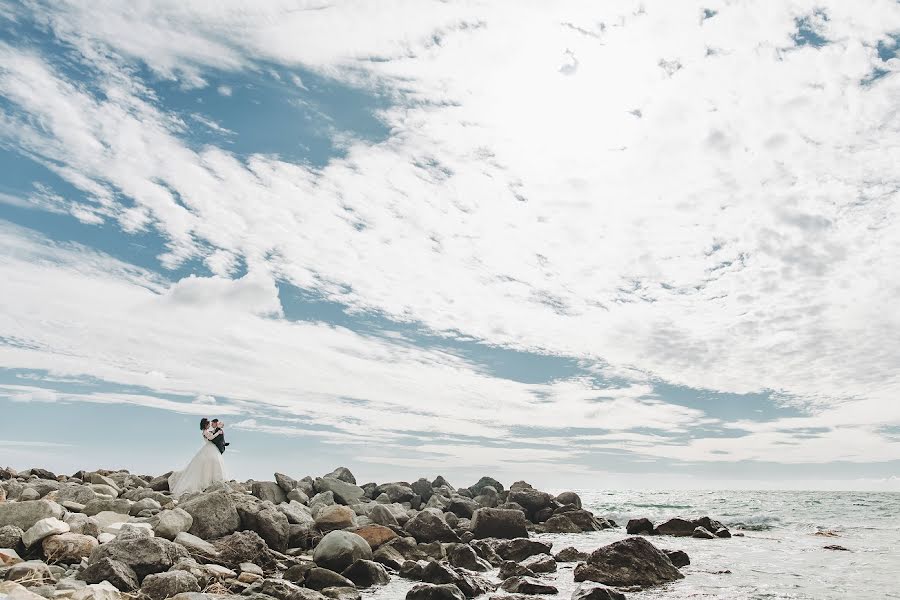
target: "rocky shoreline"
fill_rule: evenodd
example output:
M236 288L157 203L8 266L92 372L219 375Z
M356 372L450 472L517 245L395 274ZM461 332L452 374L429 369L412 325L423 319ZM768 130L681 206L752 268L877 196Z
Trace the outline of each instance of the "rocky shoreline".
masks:
M586 553L570 547L554 552L550 543L533 538L531 534L591 532L617 527L617 523L587 511L574 491L553 496L519 480L508 488L487 476L468 488L455 488L445 479L358 485L351 471L342 467L324 476L296 479L276 472L273 481L227 482L176 500L168 491L168 474L157 476L134 475L126 471L82 471L66 477L36 467L22 472L0 468L0 592L15 600L119 598L198 600L245 598L256 600L359 600L359 590L387 584L396 576L419 582L406 594L406 600L460 600L471 598L518 600L559 593L542 575L556 572L558 563L574 563L574 582L581 582L572 600L624 599L627 592L684 578L679 568L691 563L685 551L659 549L644 536L688 536L710 540L732 537L727 528L711 518L673 519L655 525L646 518L627 522L627 538Z

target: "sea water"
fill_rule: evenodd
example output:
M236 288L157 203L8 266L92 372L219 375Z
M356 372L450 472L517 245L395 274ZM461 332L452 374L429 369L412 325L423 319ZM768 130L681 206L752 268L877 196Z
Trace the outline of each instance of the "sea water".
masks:
M724 523L734 532L744 533L744 537L709 540L655 536L647 538L660 548L685 550L692 564L681 569L686 578L673 583L625 594L631 600L677 600L714 598L732 600L868 600L900 598L900 493L761 491L597 491L578 490L585 508L617 522L620 527L600 532L577 534L539 534L531 537L553 543L553 553L571 545L586 552L627 537L623 527L630 518L646 517L656 523L677 516L688 517L709 516ZM559 588L560 595L534 597L567 600L578 584L573 583L573 563L560 563L557 573L541 577ZM401 600L415 583L394 577L388 586L363 591L362 598L369 600ZM826 545L841 545L849 551L825 550ZM488 574L496 582L496 570Z

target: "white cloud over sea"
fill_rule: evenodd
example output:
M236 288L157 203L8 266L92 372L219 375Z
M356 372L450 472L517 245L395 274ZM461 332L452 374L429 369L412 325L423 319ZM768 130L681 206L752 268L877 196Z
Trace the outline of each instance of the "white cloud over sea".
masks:
M405 464L415 472L437 459L479 468L587 471L603 463L602 452L671 463L873 464L897 461L900 387L899 164L900 5L889 0L810 2L394 3L206 3L0 2L8 33L31 27L42 35L0 35L0 149L33 162L50 175L20 184L0 178L0 267L5 299L0 321L0 366L17 375L0 383L7 410L42 402L153 407L180 413L233 415L241 431L368 446L361 463ZM256 148L241 119L287 85L330 145L329 156L293 156L294 148ZM576 362L581 370L533 380L495 373L478 355L420 341L409 328L440 338ZM697 396L764 394L781 413L760 417L750 406L727 414L665 394L665 385L696 391ZM364 331L324 314L295 319L284 290L302 290L353 315L377 315L379 331ZM370 115L384 130L376 136L333 107L312 108L311 94L330 85L349 91L332 104L378 97ZM53 220L118 235L115 242L69 241ZM109 389L67 389L65 381L104 383Z

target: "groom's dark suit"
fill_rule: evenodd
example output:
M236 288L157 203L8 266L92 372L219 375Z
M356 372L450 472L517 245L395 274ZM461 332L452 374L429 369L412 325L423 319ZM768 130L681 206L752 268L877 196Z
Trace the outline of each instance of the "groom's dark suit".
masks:
M211 440L216 446L220 452L220 453L224 453L226 448L225 435L221 428L214 428L213 431L213 436L221 432L221 435L218 435Z

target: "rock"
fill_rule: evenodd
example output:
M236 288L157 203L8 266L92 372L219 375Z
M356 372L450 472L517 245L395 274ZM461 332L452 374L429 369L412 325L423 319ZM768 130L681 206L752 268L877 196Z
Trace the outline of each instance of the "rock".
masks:
M692 521L676 517L662 523L655 528L655 532L660 535L667 535L683 537L691 537L697 525Z
M709 531L705 528L701 526L697 526L694 530L691 537L701 539L716 539L716 535Z
M259 564L260 560L267 556L269 550L265 541L254 531L240 531L214 541L214 546L219 553L218 560L227 564L239 564L245 562L253 562Z
M493 590L495 586L486 580L462 570L434 561L430 561L424 567L421 574L422 581L435 584L455 584L467 598L472 598Z
M319 529L325 532L352 527L354 524L356 514L353 510L346 506L339 505L323 506L319 511L315 519L315 523Z
M269 501L276 505L286 501L286 493L276 482L264 481L257 481L252 483L251 490L252 495L263 501Z
M476 572L485 572L491 569L492 565L487 561L478 556L478 555L472 547L466 544L458 544L449 551L448 558L451 565Z
M193 517L186 511L179 507L171 510L163 510L155 516L155 520L156 524L153 528L155 535L170 540L174 540L178 533L190 531L193 521Z
M138 516L146 512L153 514L155 514L161 510L161 504L157 501L151 498L144 498L137 501L132 504L129 513L132 516Z
M23 561L19 555L14 549L10 548L4 548L0 547L0 566L4 567L23 562Z
M24 471L19 475L26 477L34 476L40 479L53 480L57 480L57 475L45 469L39 468L32 468Z
M306 506L310 500L307 494L300 489L296 487L287 493L287 499L290 501L295 501Z
M321 590L321 594L327 598L338 600L361 600L361 595L357 589L349 587L328 587Z
M839 545L830 544L832 545L829 545L823 546L823 549L837 551L851 551L847 548Z
M192 524L188 532L203 539L216 539L230 534L238 530L241 525L241 520L233 501L226 492L212 492L199 494L180 504L180 507L192 516Z
M309 502L309 506L311 510L311 514L315 517L322 508L326 506L330 506L335 504L334 495L330 490L325 492L319 493L312 497Z
M200 587L196 578L188 572L180 570L148 575L141 584L141 592L149 597L153 600L163 600L181 593L200 592Z
M5 548L16 548L21 542L24 532L20 527L13 525L5 525L0 528L0 547Z
M89 516L94 516L101 512L108 511L122 514L126 516L130 514L131 502L124 498L104 498L100 497L86 503L82 512Z
M303 561L288 568L283 574L283 579L300 584L305 580L306 576L311 569L317 568L314 562L310 561Z
M29 486L22 490L19 496L19 501L32 501L37 500L41 498L41 494L33 487Z
M390 528L373 524L356 529L352 531L367 541L373 551L385 543L399 536Z
M731 532L726 528L722 527L722 528L717 529L713 532L717 538L731 538L732 536Z
M626 596L622 593L610 587L600 584L595 584L591 585L582 585L577 588L573 594L571 600L626 600Z
M198 537L186 532L180 532L174 537L174 542L184 547L190 552L212 557L218 556L219 552L214 545Z
M313 590L302 588L285 580L272 578L268 578L263 581L259 591L267 597L272 597L281 600L325 600L325 597Z
M65 516L65 522L70 526L70 532L90 536L96 538L100 533L100 529L95 519L81 513L70 513Z
M409 520L404 527L419 543L425 543L437 541L444 542L460 542L459 537L441 518L429 510L425 510L420 512L414 517Z
M523 565L513 561L504 561L501 565L499 570L498 577L503 580L519 576L534 577L535 573Z
M490 477L484 476L477 483L469 487L468 490L472 495L473 497L478 495L484 487L489 486L493 487L498 492L504 492L504 487L500 482ZM437 479L432 487L438 488L439 487Z
M154 478L149 482L148 486L151 490L159 492L169 491L169 478L172 473L170 472Z
M399 526L399 522L390 508L382 504L375 504L368 513L368 516L374 523L385 526Z
M399 570L402 566L406 559L398 550L388 545L383 545L373 552L373 560L379 563L396 570Z
M605 520L599 520L593 516L591 512L581 509L573 509L559 514L563 514L576 525L580 527L582 531L598 531L613 526Z
M370 560L357 560L344 570L340 574L354 583L357 587L364 588L379 585L385 585L390 582L390 577L385 567L378 563Z
M672 561L673 565L680 568L686 566L690 564L690 559L686 552L679 550L662 550L669 558Z
M496 550L497 554L505 560L512 560L518 562L522 561L532 556L542 554L550 554L551 548L551 544L525 538L515 538L517 539L506 540L497 545Z
M654 527L651 521L646 518L640 518L638 519L630 519L626 525L626 533L633 535L640 534L654 534Z
M9 567L6 572L6 578L10 581L18 581L27 582L28 587L42 583L52 583L54 579L49 566L42 561L38 560L30 560L17 563Z
M298 482L293 478L287 475L280 473L276 472L274 475L275 481L284 493L287 494L293 490L298 488Z
M276 508L265 508L257 513L257 523L255 529L266 542L270 548L283 552L287 550L290 536L290 527L289 522L286 516Z
M11 600L44 600L44 597L29 590L20 584L13 581L6 581L4 582L0 582L0 598Z
M476 539L493 538L503 538L507 539L527 537L527 522L524 515L521 511L504 509L481 508L475 511L471 524L471 529Z
M329 491L333 494L335 501L344 505L353 505L359 503L361 498L365 495L364 490L356 485L330 476L315 479L314 488L317 493Z
M66 502L73 502L84 505L98 497L95 491L88 486L82 485L68 485L60 488L57 497L57 501L62 504Z
M108 487L115 491L117 496L121 491L121 490L114 480L111 479L98 473L92 473L90 477L90 483L103 485Z
M420 478L410 486L413 492L421 497L423 501L427 502L433 494L434 490L431 483L426 478Z
M355 485L357 484L357 482L351 471L345 467L339 467L330 473L324 476L340 480L341 481Z
M56 535L68 532L70 528L68 524L54 517L49 517L38 521L32 526L26 530L22 537L22 542L26 547L30 547L41 541L45 538L52 535Z
M103 528L103 532L111 534L117 537L153 537L153 532L149 523L115 523Z
M126 592L136 590L139 586L138 578L133 569L123 562L105 557L90 564L77 575L78 579L85 581L90 584L96 584L104 581L108 581L119 590Z
M406 560L401 566L398 573L400 577L411 580L421 580L424 570L424 566L428 563L425 561L418 561Z
M301 524L314 523L310 508L295 500L291 500L290 502L281 504L275 507L286 516L290 524Z
M510 491L508 497L508 501L517 503L523 507L529 515L534 515L540 510L550 506L554 498L549 494L529 487L527 488L522 488Z
M582 502L580 496L576 493L571 491L563 492L556 496L556 500L559 504L564 505L571 505L577 508L582 509Z
M416 494L408 484L399 482L387 483L378 486L375 490L376 497L382 494L387 495L390 503L397 503L410 502Z
M96 538L87 535L72 533L63 533L58 535L53 535L45 538L42 544L44 555L51 562L67 563L78 562L83 558L89 557L92 552L99 544Z
M539 573L540 574L554 572L557 570L557 565L555 559L548 554L538 554L530 557L521 562L521 564L535 573Z
M466 596L462 592L456 585L450 584L443 584L439 585L431 584L417 584L408 591L405 600L465 600Z
M632 537L599 548L589 555L588 563L579 563L575 570L575 582L590 581L618 587L635 585L642 586L655 585L683 578L683 576L664 553L641 537Z
M462 518L471 518L474 514L474 512L480 508L479 504L473 500L459 495L455 495L450 498L450 502L446 509L448 511L453 513Z
M564 514L559 514L551 517L544 522L544 528L547 533L582 533L582 528L574 523Z
M0 526L13 525L25 531L42 519L51 518L62 519L65 510L58 503L47 500L32 500L30 501L8 502L0 504Z
M315 548L313 559L317 565L339 573L358 559L372 560L373 556L372 549L364 539L356 534L344 531L332 531L325 536Z
M117 539L99 546L92 552L88 562L92 565L106 558L120 561L133 569L139 579L143 579L146 575L165 571L172 567L179 558L185 558L189 556L187 550L182 546L161 538L151 537L137 538Z
M588 558L588 553L580 551L573 547L566 547L557 553L554 557L557 562L573 562L586 561Z
M513 593L520 593L529 595L546 594L558 594L558 589L554 586L545 583L535 578L518 576L507 579L501 584L501 588L505 591Z
M487 561L494 566L498 566L502 564L504 560L497 552L491 540L472 540L469 543L479 556Z

